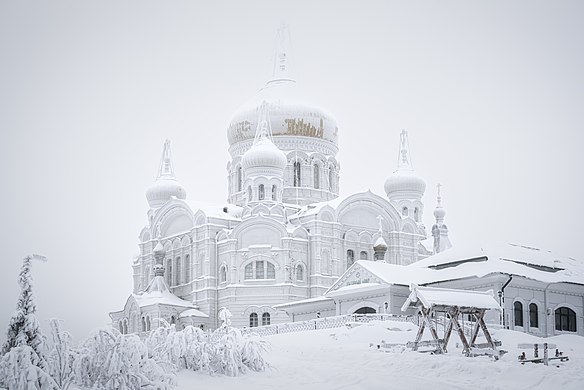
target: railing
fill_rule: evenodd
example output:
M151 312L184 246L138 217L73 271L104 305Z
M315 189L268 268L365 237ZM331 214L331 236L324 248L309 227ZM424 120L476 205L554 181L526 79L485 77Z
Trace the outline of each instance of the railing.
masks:
M321 318L311 320L287 323L269 325L243 329L242 333L254 333L261 336L265 336L288 333L314 330L340 328L350 323L366 323L377 320L381 321L392 320L390 321L409 322L418 325L418 316L400 316L388 314L353 314L351 315L344 315Z

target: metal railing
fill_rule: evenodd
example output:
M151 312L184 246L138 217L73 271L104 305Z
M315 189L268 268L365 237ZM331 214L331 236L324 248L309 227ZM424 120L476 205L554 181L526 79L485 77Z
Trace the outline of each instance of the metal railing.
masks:
M377 314L358 314L334 316L296 322L268 325L242 329L242 333L254 333L261 336L265 336L288 333L315 330L339 328L351 323L367 323L373 321L386 321L388 320L402 322L410 322L418 326L418 316L402 316L387 314Z

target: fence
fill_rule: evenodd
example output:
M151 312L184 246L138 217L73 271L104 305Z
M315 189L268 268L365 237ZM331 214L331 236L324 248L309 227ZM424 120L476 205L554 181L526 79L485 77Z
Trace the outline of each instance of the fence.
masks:
M401 316L386 314L354 314L350 315L344 315L321 318L311 320L270 325L242 329L242 333L254 333L261 336L265 336L288 333L314 330L340 328L350 323L367 323L375 320L384 321L389 320L403 322L410 322L418 326L418 316Z

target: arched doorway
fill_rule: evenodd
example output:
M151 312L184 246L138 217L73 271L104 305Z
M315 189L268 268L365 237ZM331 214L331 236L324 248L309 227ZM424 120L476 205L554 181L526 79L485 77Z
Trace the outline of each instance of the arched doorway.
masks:
M354 314L375 314L376 312L376 310L370 307L362 307L354 312Z

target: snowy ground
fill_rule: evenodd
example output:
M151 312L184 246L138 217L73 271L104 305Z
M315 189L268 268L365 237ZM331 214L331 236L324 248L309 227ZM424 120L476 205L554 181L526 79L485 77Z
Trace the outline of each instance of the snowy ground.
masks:
M431 387L435 390L451 389L584 389L584 337L572 335L565 335L544 339L549 343L554 343L571 359L567 362L547 366L530 363L522 365L516 361L520 352L517 348L518 343L544 342L538 338L518 332L503 330L494 331L494 337L504 343L501 348L510 352L496 362L486 357L468 358L461 356L460 349L456 348L456 334L452 336L448 355L433 355L394 348L391 352L382 352L369 345L384 340L388 343L403 343L414 340L417 328L411 324L387 321L367 324L351 329L344 328L293 333L265 337L273 346L268 358L272 368L265 372L247 374L239 377L211 376L195 372L181 371L178 376L179 388L190 389L198 387L224 389L319 389L393 389L401 388L418 389Z

